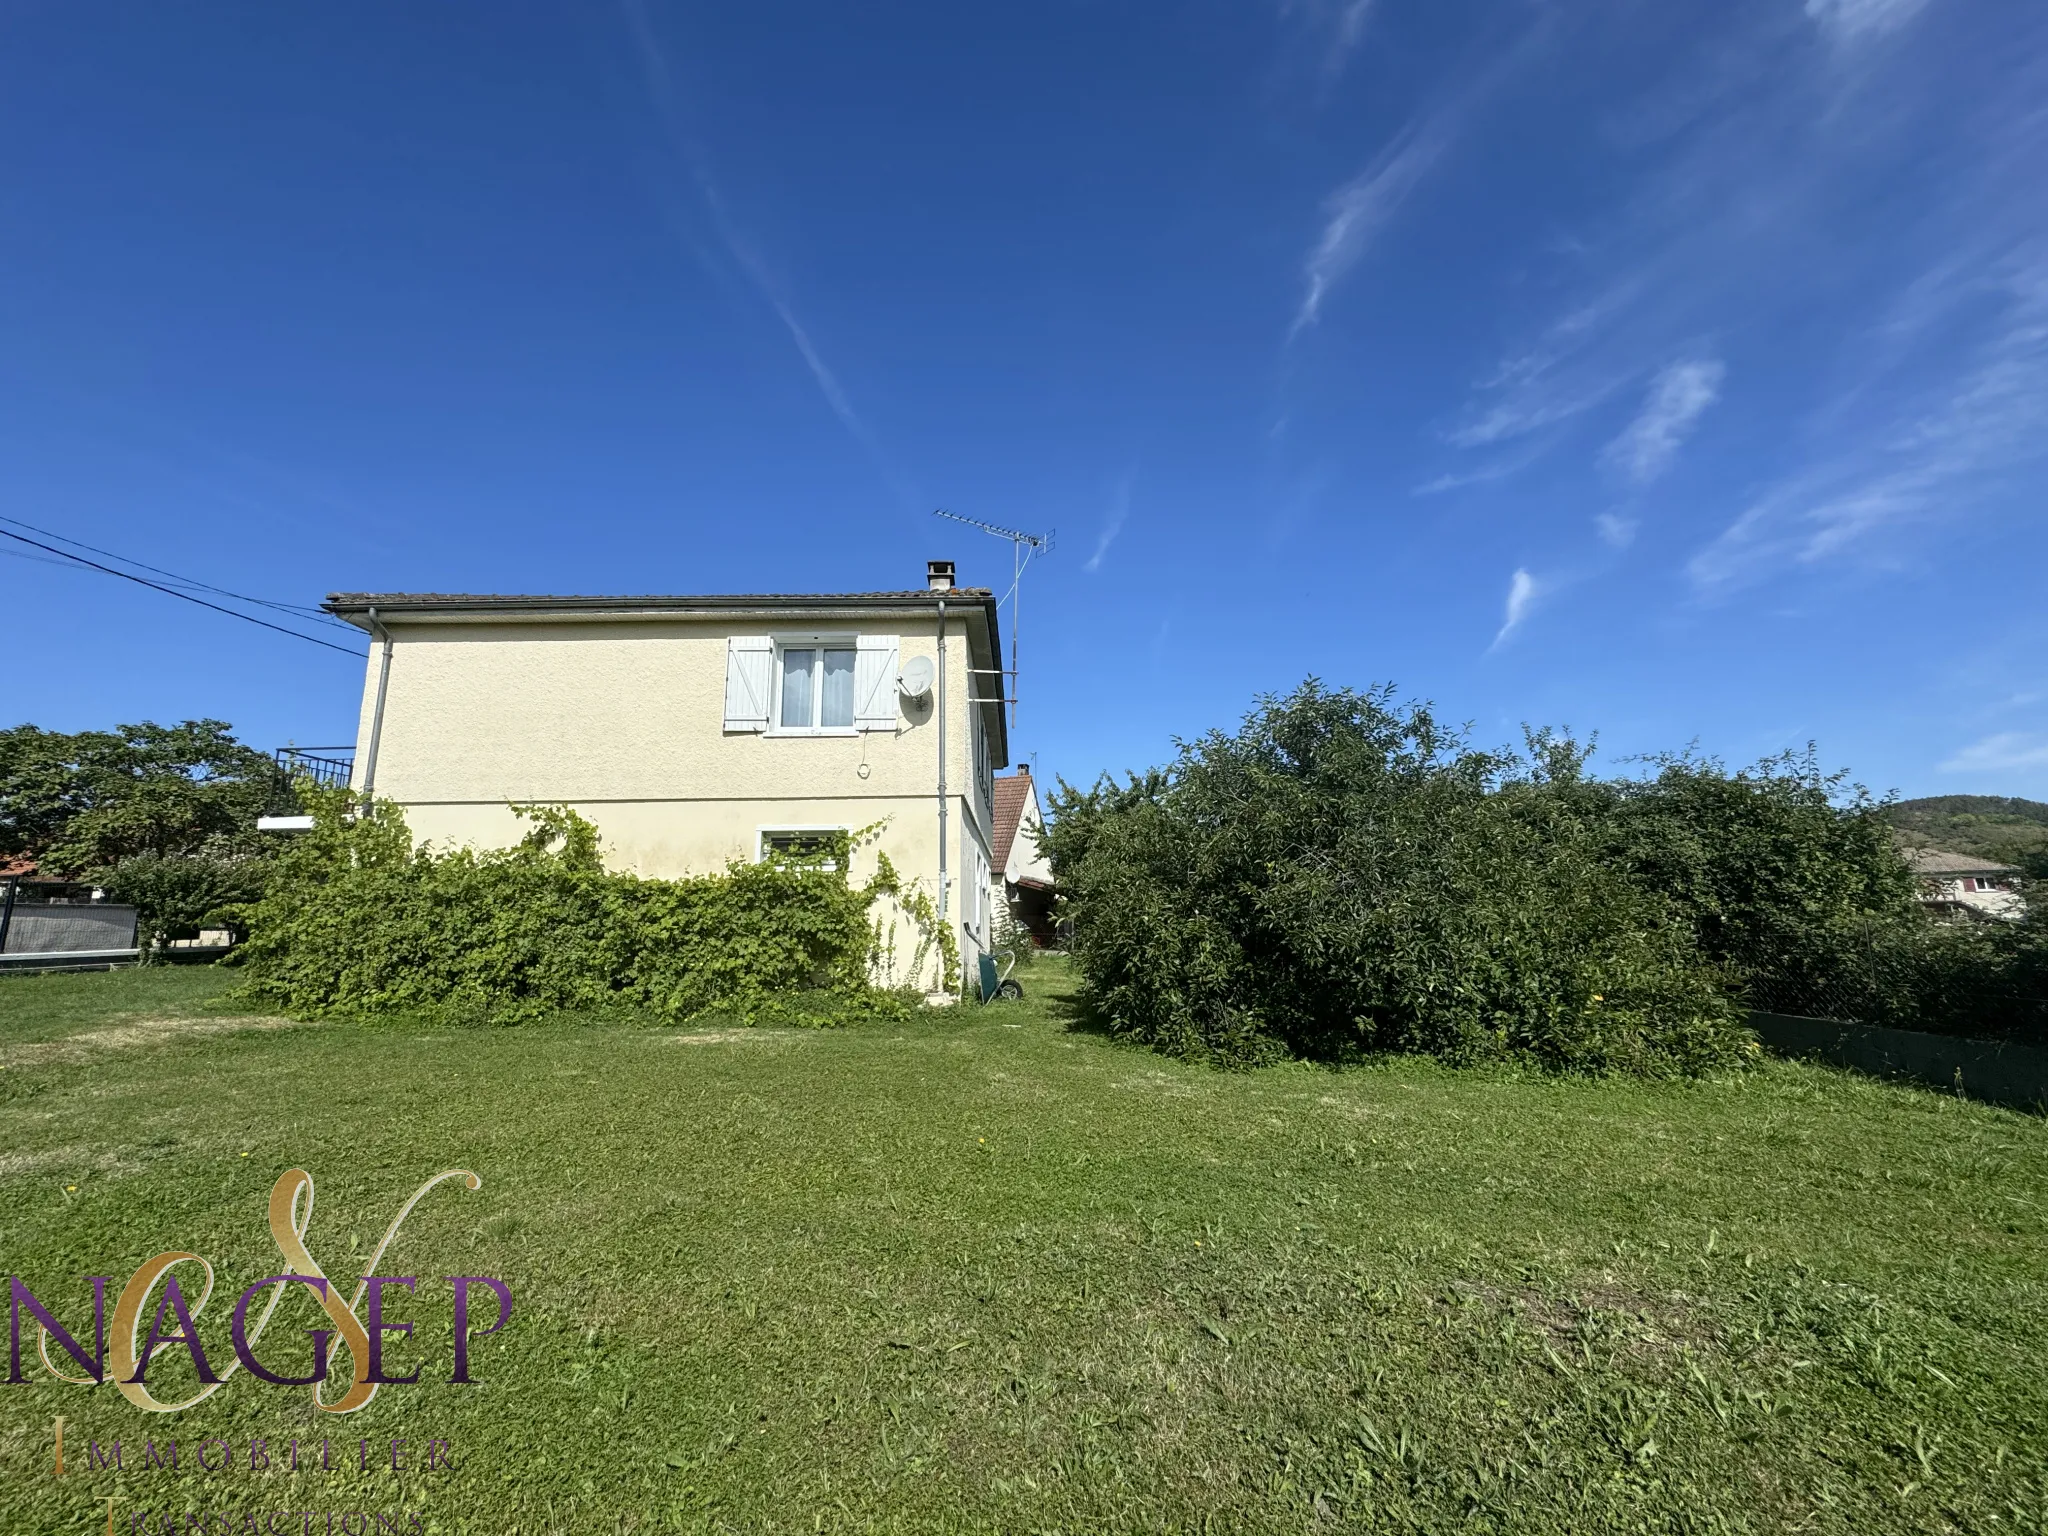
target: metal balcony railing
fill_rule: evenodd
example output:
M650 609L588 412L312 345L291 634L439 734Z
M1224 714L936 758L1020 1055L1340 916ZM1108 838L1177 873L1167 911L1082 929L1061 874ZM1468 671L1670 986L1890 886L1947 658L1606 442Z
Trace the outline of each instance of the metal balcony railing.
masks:
M351 781L355 748L351 746L289 747L274 750L274 758L280 775L289 780L303 775L322 788L346 788Z

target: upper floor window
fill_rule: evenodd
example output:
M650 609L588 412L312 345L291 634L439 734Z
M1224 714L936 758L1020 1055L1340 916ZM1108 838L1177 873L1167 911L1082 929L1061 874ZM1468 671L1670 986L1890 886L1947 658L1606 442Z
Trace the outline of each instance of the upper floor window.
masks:
M728 636L723 721L724 730L795 736L900 729L897 681L900 661L897 635L795 633L778 636L764 634Z
M782 730L850 729L854 726L856 648L852 645L821 644L816 646L784 645L779 649L777 727Z

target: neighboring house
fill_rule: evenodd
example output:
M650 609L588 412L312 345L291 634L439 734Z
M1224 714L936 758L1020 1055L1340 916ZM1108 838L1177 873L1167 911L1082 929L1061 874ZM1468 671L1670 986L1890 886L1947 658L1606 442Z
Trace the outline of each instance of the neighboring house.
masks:
M865 878L885 852L906 884L928 894L957 938L968 976L992 937L994 770L1008 765L996 599L989 590L954 587L952 562L930 561L924 590L856 594L608 597L333 594L324 607L373 636L351 784L401 807L415 836L437 842L509 847L526 831L511 804L565 803L597 825L609 866L663 879L708 872L777 850L804 853L826 832L881 825L877 840L855 853L853 878ZM899 967L914 953L915 934L899 921L896 942Z
M2024 899L2018 888L2019 868L1978 857L1925 848L1903 849L1907 862L1919 880L1921 902L1940 913L1951 917L2018 918L2024 914Z
M1055 888L1052 869L1039 847L1038 835L1043 825L1034 782L1028 768L1021 766L1015 774L994 779L994 818L992 898L1040 947L1055 941L1058 923L1054 913Z

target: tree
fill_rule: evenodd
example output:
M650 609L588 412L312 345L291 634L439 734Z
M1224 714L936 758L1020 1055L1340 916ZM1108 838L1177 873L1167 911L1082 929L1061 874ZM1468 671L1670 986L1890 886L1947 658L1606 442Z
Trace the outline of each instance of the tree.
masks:
M196 927L213 907L260 896L276 836L255 830L259 815L297 811L297 797L267 756L238 742L225 722L204 718L166 727L147 721L104 732L56 733L26 724L0 732L0 854L33 858L45 876L93 880L139 907L146 944Z
M52 875L97 877L132 856L190 856L205 851L221 857L260 853L264 845L253 827L258 815L296 810L296 797L280 779L269 757L238 742L225 722L205 718L167 727L148 722L68 735L25 725L0 732L0 853L32 857Z

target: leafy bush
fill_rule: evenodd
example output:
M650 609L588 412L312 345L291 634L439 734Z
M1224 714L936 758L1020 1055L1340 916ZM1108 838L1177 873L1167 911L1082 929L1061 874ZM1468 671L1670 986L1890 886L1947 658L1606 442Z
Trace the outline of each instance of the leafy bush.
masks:
M1691 926L1705 955L1727 968L1744 988L1796 993L1838 984L1854 970L1878 930L1926 928L1911 873L1896 848L1882 805L1840 774L1823 774L1810 752L1769 758L1751 768L1730 772L1717 763L1687 756L1656 759L1652 776L1590 785L1601 802L1607 860L1618 872L1665 899Z
M272 866L269 859L214 846L191 854L136 853L121 860L101 875L112 898L138 907L138 930L145 950L167 939L193 936L221 908L257 901L263 893Z
M1572 744L1539 737L1536 763L1473 750L1421 708L1396 714L1391 691L1326 690L1312 680L1286 700L1263 699L1234 737L1216 732L1183 747L1171 770L1083 792L1059 785L1045 842L1077 917L1075 956L1111 1028L1180 1056L1239 1065L1287 1054L1329 1058L1375 1049L1427 1051L1461 1062L1516 1054L1572 1070L1695 1071L1744 1059L1755 1050L1719 973L1663 900L1608 869L1601 796L1577 792L1579 752Z
M1661 757L1642 778L1598 780L1583 773L1589 750L1565 736L1532 732L1526 755L1476 751L1421 709L1395 713L1390 692L1329 691L1312 681L1286 699L1263 699L1239 732L1184 744L1173 767L1079 792L1061 783L1045 843L1077 923L1075 955L1111 1028L1185 1057L1242 1063L1284 1054L1331 1058L1366 1049L1421 1050L1460 1060L1515 1053L1565 1068L1691 1071L1744 1057L1749 1047L1736 1021L1748 1006L1954 1033L2048 1039L2048 914L2038 902L2027 922L1949 925L1927 919L1881 802L1798 753L1736 771L1694 756Z
M1595 790L1608 801L1609 855L1626 876L1664 896L1695 930L1704 954L1727 969L1744 1001L1762 1009L1943 1033L2048 1038L2048 940L2039 906L2028 922L1933 922L1917 900L1914 877L1899 853L1893 807L1819 769L1810 753L1781 755L1732 774L1717 764L1690 758L1661 758L1650 778L1601 784Z
M876 879L859 889L834 870L785 860L732 865L722 874L666 882L604 871L593 826L564 807L520 808L534 827L516 848L492 851L416 849L400 811L385 803L350 819L344 792L306 791L317 825L281 857L263 899L228 914L246 927L244 996L310 1015L405 1011L458 1019L514 1021L562 1010L644 1009L678 1019L717 1010L745 1016L843 1014L847 1005L889 1006L868 979L877 938L868 913L877 898L898 890L886 858Z

